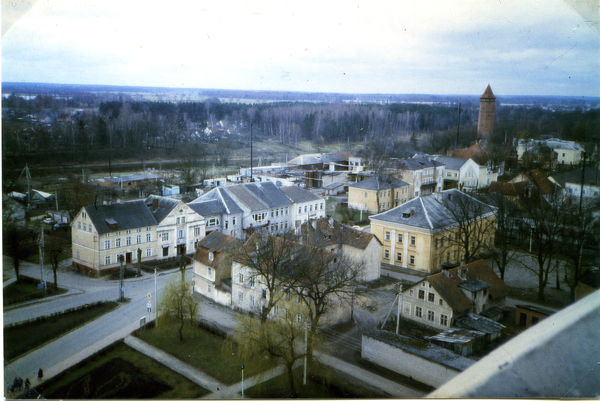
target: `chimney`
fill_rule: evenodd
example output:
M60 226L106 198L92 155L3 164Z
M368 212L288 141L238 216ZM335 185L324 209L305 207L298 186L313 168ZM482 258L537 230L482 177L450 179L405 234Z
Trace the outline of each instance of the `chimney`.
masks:
M153 212L157 210L158 209L158 205L159 201L157 198L153 198L152 203L152 210Z
M462 280L466 280L467 276L467 269L463 267L460 267L458 271L459 278Z

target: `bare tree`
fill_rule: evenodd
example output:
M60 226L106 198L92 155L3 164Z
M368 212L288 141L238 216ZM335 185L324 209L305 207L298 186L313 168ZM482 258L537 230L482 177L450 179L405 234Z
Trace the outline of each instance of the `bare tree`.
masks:
M567 262L565 274L565 278L570 290L570 297L571 301L575 301L575 291L579 283L585 272L594 266L597 261L594 256L591 248L598 245L598 236L600 232L600 221L597 216L597 213L600 208L600 203L597 199L586 204L576 205L571 203L570 212L567 219L568 223L561 242L563 246L563 250L562 254L565 258Z
M567 226L565 216L568 216L569 206L570 201L557 190L552 194L546 198L539 196L532 196L525 204L525 230L529 231L531 246L532 257L536 265L530 266L526 263L523 265L538 276L538 300L544 300L544 293L550 274L555 272L558 268L558 263L554 263L561 250L561 242Z
M247 268L249 279L255 280L264 285L267 292L266 302L260 311L261 321L265 322L273 307L284 297L286 289L293 288L299 279L298 272L303 271L302 264L307 261L302 256L304 251L302 246L297 243L294 235L291 231L279 237L260 232L253 234L235 257L234 260Z
M495 227L495 222L494 207L487 204L457 190L451 190L442 194L442 203L448 218L451 222L449 228L449 233L444 238L447 242L449 246L458 246L462 256L460 259L466 263L470 263L477 254L487 249L493 242Z
M494 212L496 225L495 230L494 243L485 242L486 250L490 251L492 257L497 266L500 273L500 277L504 282L504 277L507 266L516 254L516 250L511 244L511 239L515 230L515 220L518 219L519 212L516 206L504 196L498 192L490 195L483 199L495 207Z

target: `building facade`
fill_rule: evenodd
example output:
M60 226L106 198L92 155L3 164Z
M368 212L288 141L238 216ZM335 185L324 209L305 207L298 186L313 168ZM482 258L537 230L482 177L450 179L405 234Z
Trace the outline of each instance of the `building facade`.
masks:
M406 182L390 176L373 176L364 180L354 184L350 184L348 188L348 207L352 209L361 210L370 213L378 213L392 208L409 200L411 196L411 192L410 185Z

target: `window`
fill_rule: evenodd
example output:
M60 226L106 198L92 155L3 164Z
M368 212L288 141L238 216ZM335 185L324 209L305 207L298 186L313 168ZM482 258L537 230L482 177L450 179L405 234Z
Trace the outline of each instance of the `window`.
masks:
M416 306L415 309L415 317L417 317L421 318L422 316L422 308L418 306Z
M185 217L181 217L181 223L184 224L185 222Z
M146 242L150 242L152 241L151 237L153 236L149 233L147 234L146 235Z
M207 293L211 293L211 291L212 289L210 284L208 284L207 287Z
M307 206L304 206L304 213L307 213Z
M212 268L210 267L208 267L207 273L208 277L211 277L212 275Z
M110 249L110 240L105 240L104 243L104 249Z
M121 247L121 238L117 238L116 240L115 238L115 247Z
M262 298L265 299L267 298L267 293L266 289L263 288L262 291Z
M208 257L209 261L213 261L214 259L214 254L213 252L209 252Z
M132 245L131 244L131 237L127 236L129 237L126 237L126 246Z
M321 203L320 206L320 210L323 210L323 203Z
M86 231L87 228L85 223L83 223L83 231Z
M410 255L409 263L412 265L416 264L415 263L415 257L414 255Z
M410 245L412 246L416 246L416 238L415 236L411 236L410 241Z
M234 217L236 216L232 217L232 225L236 225L236 217Z
M441 314L440 317L440 325L447 326L448 322L447 323L448 318L447 320L447 315Z
M261 223L267 216L267 213L265 212L261 213L255 214L254 213L253 218L257 223Z
M81 222L78 222L78 229L82 230L81 229Z
M424 294L425 294L424 290L419 290L418 294L418 298L420 299L424 299Z
M287 206L285 209L285 215L288 215L289 213L289 209Z
M435 321L434 314L435 316L434 311L428 310L428 313L427 320L433 322Z
M254 287L255 285L255 277L251 277L247 280L249 280L249 283L250 287Z
M402 253L400 252L397 253L396 261L400 263L402 262Z
M184 230L178 230L178 239L180 239L184 238Z
M274 213L275 213L272 209L271 213L271 217L274 217Z
M179 225L180 223L180 217L177 217L176 220L176 224Z
M111 261L111 257L112 256L108 255L106 256L105 257L105 265L110 265Z
M310 209L309 209L311 213L313 210L313 205L310 205Z
M243 303L244 297L244 293L240 291L239 293L238 291L238 301L239 303Z
M163 242L164 241L168 241L169 240L168 236L169 238L169 234L168 232L164 232L160 234L160 236Z
M409 295L410 293L411 298L412 297L414 293L413 290L410 290Z
M92 225L90 225L92 224L88 225L88 232L91 233L92 231Z
M249 298L249 304L250 306L254 306L255 302L255 298L254 295L250 295Z
M439 301L439 305L442 306L443 305L443 301L440 297Z
M302 207L300 207L299 206L298 211L299 214L302 213Z
M167 246L162 248L162 255L163 257L167 257L168 255L168 251L169 247Z
M385 240L388 241L390 240L390 232L386 231L385 234Z
M136 234L136 242L137 244L141 244L142 240L141 237L142 236L138 234L137 236Z
M238 283L243 284L244 278L243 274L241 273L239 273L238 276Z
M390 255L390 251L386 249L385 251L384 249L384 259L389 259Z
M152 255L152 250L151 248L147 248L146 251L146 257L151 257Z
M403 234L398 234L397 237L397 241L398 243L402 243L403 241Z
M435 294L430 292L429 294L428 292L428 301L431 302L435 302Z

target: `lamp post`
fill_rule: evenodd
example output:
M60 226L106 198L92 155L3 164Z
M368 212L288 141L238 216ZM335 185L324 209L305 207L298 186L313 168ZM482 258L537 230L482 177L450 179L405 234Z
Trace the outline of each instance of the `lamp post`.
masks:
M243 400L244 397L244 371L245 365L243 364L241 366L242 378L241 382L242 386L241 396Z
M120 302L124 302L124 264L123 266L124 259L124 255L118 255L117 258L120 264L120 279L119 298Z

